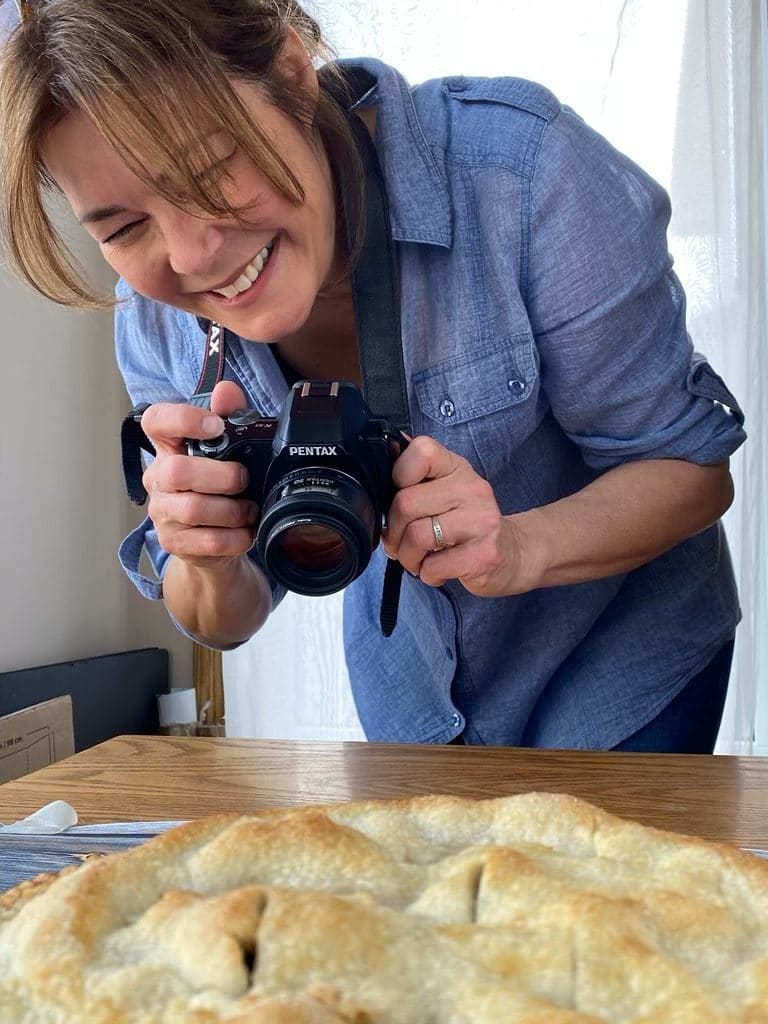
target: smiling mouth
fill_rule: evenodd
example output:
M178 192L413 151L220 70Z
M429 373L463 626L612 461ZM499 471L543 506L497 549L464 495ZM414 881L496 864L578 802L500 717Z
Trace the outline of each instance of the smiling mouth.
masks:
M250 263L246 265L239 277L226 287L219 289L210 289L211 293L222 296L227 299L231 299L248 290L258 279L269 259L274 246L273 240L262 248Z

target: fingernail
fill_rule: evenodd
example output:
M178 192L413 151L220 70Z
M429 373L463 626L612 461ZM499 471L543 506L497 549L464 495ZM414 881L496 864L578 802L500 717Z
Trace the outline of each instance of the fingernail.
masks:
M215 437L223 433L224 429L224 423L221 417L214 415L204 417L202 424L202 430L205 436L210 437Z

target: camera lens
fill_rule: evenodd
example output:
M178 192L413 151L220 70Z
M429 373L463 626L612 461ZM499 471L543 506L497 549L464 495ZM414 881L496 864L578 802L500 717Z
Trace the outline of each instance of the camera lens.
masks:
M274 536L273 541L282 558L297 570L313 573L322 573L338 570L349 558L349 538L343 536L334 527L317 522L300 522L293 525L290 521Z
M370 496L360 482L344 472L332 468L304 467L284 476L266 497L257 537L257 545L267 567L288 589L301 594L320 595L335 593L360 575L368 563L373 549L378 542L375 511Z
M334 592L356 577L358 562L356 540L342 525L319 522L316 514L311 521L304 521L303 516L298 522L292 517L281 521L270 533L268 540L268 563L277 576L291 589L301 593L320 594Z

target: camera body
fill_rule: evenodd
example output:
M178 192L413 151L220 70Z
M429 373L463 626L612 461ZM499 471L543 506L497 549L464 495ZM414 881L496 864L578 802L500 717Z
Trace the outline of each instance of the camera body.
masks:
M394 493L392 465L407 441L403 434L372 415L358 388L349 382L299 381L292 388L278 419L260 417L255 410L241 410L226 418L224 433L216 439L188 441L188 454L242 463L249 473L249 483L243 494L260 504L260 517L256 532L256 545L267 569L290 590L301 594L322 595L341 590L364 571L378 543Z

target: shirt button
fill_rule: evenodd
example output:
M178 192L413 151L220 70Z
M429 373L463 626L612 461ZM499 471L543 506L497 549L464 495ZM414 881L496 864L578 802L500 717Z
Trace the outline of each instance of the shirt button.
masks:
M451 78L447 80L446 85L447 89L451 92L461 92L466 91L467 87L466 81L463 78L459 77L457 78Z
M461 723L461 718L459 714L455 713L451 716L451 726L458 727Z
M515 394L521 394L525 389L526 385L522 380L515 378L508 380L507 385L510 390Z
M439 409L442 416L447 417L453 416L455 412L455 404L449 399L445 399L440 403Z

